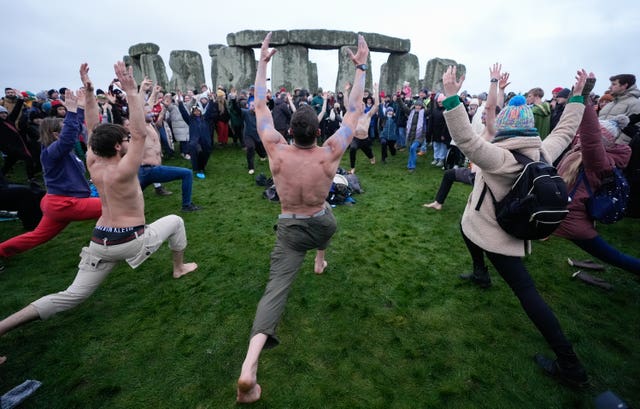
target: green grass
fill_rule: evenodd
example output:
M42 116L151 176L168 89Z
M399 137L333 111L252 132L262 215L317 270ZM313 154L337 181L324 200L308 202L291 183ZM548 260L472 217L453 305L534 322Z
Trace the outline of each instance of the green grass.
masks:
M258 375L264 398L253 407L262 408L591 408L596 395L610 388L633 406L640 406L640 281L630 273L611 267L597 274L616 286L609 292L572 280L566 257L587 258L586 254L567 241L557 238L534 243L533 255L525 259L539 289L556 314L592 378L593 387L585 391L574 391L543 375L531 360L534 352L551 352L508 288L490 266L495 286L483 292L456 277L470 268L470 259L459 233L459 219L471 187L455 184L442 212L420 206L434 197L443 172L429 165L431 158L420 158L415 174L406 173L406 152L373 166L358 152L358 174L365 193L355 196L358 204L334 208L339 228L326 255L330 266L322 277L313 274L313 254L309 253L294 285L278 332L282 345L262 353ZM135 271L122 263L84 305L43 322L31 323L0 338L0 352L10 358L0 369L0 394L28 379L38 379L44 385L21 406L28 408L235 408L235 384L246 349L253 317L268 276L269 255L274 242L273 228L280 207L262 198L262 190L247 173L243 150L227 148L214 150L205 180L194 180L194 201L206 210L184 215L189 241L186 258L198 262L199 270L177 281L171 277L170 254L165 246ZM43 295L66 288L75 275L79 251L88 242L94 222L76 222L50 242L10 260L0 278L0 316L6 316ZM599 229L604 238L625 252L639 257L640 220L627 219ZM173 196L158 198L150 188L145 191L147 221L172 213L180 214L180 182L166 183ZM0 241L22 232L20 222L1 222ZM257 162L257 172L269 173L266 162ZM167 164L189 166L185 160L174 159Z

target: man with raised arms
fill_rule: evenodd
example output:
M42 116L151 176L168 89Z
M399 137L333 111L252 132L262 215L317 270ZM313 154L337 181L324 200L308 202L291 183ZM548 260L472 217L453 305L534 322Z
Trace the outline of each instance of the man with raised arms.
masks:
M279 343L274 332L284 310L289 290L308 250L317 249L314 267L315 273L322 274L327 265L324 256L329 242L337 227L331 208L325 201L342 156L351 143L356 125L361 115L366 66L369 49L363 37L358 35L358 48L355 56L350 49L348 54L356 67L354 85L348 101L347 112L339 129L320 147L315 144L319 133L317 116L312 107L301 105L292 117L290 125L294 143L289 146L281 133L275 130L271 114L266 104L266 74L267 64L276 50L269 50L270 32L262 43L255 84L256 88L255 103L258 132L269 158L269 164L280 200L281 210L276 227L276 242L272 252L269 279L263 296L258 305L247 353L237 385L237 401L243 403L255 402L261 397L261 388L257 381L258 358L263 348L271 348Z
M86 93L86 111L87 123L90 130L87 164L93 182L97 187L102 205L102 214L97 223L88 247L82 249L79 270L72 284L64 291L48 295L39 299L0 322L0 336L21 325L37 319L45 320L60 312L68 310L80 304L94 292L118 262L124 260L135 269L167 240L173 253L173 277L178 278L196 269L197 263L183 263L183 254L187 244L186 233L183 220L179 216L169 215L149 224L145 224L144 201L138 177L138 170L142 161L145 143L145 121L142 98L139 94L131 67L127 68L123 62L118 62L114 67L116 75L127 95L130 113L130 133L121 125L107 124L97 125L98 111L92 84L89 78L87 64L81 64L80 72Z

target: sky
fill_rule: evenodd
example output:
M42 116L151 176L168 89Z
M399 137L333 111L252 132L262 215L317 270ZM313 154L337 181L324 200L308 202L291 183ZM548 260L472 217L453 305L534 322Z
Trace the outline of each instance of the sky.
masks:
M95 87L106 89L113 76L113 64L127 54L131 45L150 42L158 45L170 80L169 55L172 50L189 50L199 52L203 59L206 82L211 87L209 44L226 44L226 34L246 30L326 29L359 32L374 32L411 41L411 53L417 56L420 64L420 79L424 78L427 62L434 58L450 58L466 66L467 76L461 88L475 94L488 90L489 66L498 61L509 74L512 82L507 91L525 92L534 87L542 87L547 98L556 86L572 87L577 69L582 68L595 73L598 80L594 91L600 95L608 88L610 75L630 73L640 77L640 0L607 1L591 0L541 0L521 2L466 0L447 1L409 0L394 2L387 0L348 1L344 0L323 0L319 2L264 0L219 1L191 0L180 7L181 2L118 0L89 1L71 0L56 2L33 0L3 0L3 57L0 63L0 86L34 92L65 86L74 89L81 85L78 70L81 63L88 62ZM318 65L319 85L326 90L334 90L337 75L338 51L310 50L309 59ZM372 53L372 72L375 83L388 56L384 53Z

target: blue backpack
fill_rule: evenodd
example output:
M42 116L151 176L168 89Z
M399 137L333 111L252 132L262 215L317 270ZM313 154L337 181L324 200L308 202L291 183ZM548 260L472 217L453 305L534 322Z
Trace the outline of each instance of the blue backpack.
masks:
M602 180L602 184L595 193L592 190L583 169L580 171L575 185L571 192L570 197L573 197L577 188L581 182L583 182L589 195L589 198L586 203L586 208L589 215L593 220L606 224L611 224L623 218L629 200L630 190L630 186L622 171L614 166L611 174Z

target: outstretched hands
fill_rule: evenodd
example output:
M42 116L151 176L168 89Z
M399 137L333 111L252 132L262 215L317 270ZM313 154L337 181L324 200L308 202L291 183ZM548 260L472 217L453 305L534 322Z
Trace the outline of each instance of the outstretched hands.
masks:
M92 82L89 77L88 73L89 71L89 67L87 63L82 63L80 67L80 73L81 81L87 92L92 93L94 90Z
M118 61L114 66L114 71L118 79L121 84L124 91L128 94L137 94L137 85L135 80L133 76L133 67L127 67L124 62Z
M270 40L272 36L272 32L269 32L265 37L262 43L261 48L260 55L260 59L259 61L263 62L268 63L273 55L275 54L277 50L273 49L269 50L269 46Z
M68 112L77 112L78 105L78 97L72 90L68 89L65 92L65 102L64 104ZM83 98L84 100L84 96L83 94Z
M347 48L348 55L355 65L366 64L369 53L369 49L367 44L362 35L358 35L358 47L355 55L350 48Z
M594 77L595 79L595 75L593 73L589 74L587 74L586 70L582 69L578 70L575 78L576 82L573 87L573 95L581 95L585 85L587 79L590 75Z
M456 78L457 69L456 66L449 66L443 75L442 79L445 96L449 97L450 96L457 95L464 81L465 77L463 74L458 81Z

